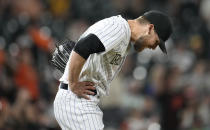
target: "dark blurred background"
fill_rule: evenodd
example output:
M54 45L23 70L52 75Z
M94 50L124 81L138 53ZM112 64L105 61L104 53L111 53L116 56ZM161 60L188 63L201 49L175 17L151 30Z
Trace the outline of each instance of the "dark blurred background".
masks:
M76 41L83 31L95 22L101 19L115 15L121 15L128 19L134 19L141 15L146 11L153 9L159 10L167 13L170 15L174 25L174 33L167 43L169 55L162 54L158 48L154 51L146 50L138 54L131 50L124 65L122 70L117 78L113 81L111 89L110 96L103 98L101 105L104 115L105 130L210 130L210 42L210 0L0 0L0 130L58 130L60 129L54 118L53 111L53 101L59 84L58 80L61 74L52 67L50 63L51 54L57 41L62 40L65 36Z

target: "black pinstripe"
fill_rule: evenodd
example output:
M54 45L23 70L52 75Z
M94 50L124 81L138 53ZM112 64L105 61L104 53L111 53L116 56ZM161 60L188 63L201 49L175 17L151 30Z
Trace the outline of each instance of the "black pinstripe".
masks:
M91 113L89 115L91 116L93 125L91 126L94 126L94 130L97 130L95 126L95 122L94 124L95 121L92 119L94 119ZM90 112L90 110L87 104L87 108L89 109Z
M105 28L102 29L102 30L98 29L95 33L97 34L100 35L101 33L105 32L107 29L110 29L112 26L114 26L114 21L112 21L112 24L110 23L110 21L108 22L108 24L104 26L106 26ZM108 25L108 26L107 26ZM99 33L99 34L98 33Z
M76 117L77 122L76 120L77 123L76 126L76 130L78 126L77 124L79 124L78 115L77 117L76 109L75 105L76 107L75 103L76 97L75 95L71 97L74 97L73 102L74 100L74 112L73 113ZM79 128L81 130L80 125Z
M64 105L67 103L63 100L66 99L65 100L67 99L63 97L64 93L64 91L62 91L62 101L63 101L61 105L60 104L61 108L60 110L62 113L61 117L62 115L61 121L63 119L65 129L66 128L68 128L66 121L68 120L65 120L65 117L64 112L67 110L64 110ZM63 98L64 98L65 99L63 99Z
M70 114L67 113L67 109L66 105L67 103L66 98L67 100L67 94L69 93L66 93L65 96L65 103L64 101L65 107L66 116L68 123L67 121L68 125L70 125L70 120L68 116ZM69 128L69 126L67 127Z
M62 105L60 101L60 105L58 104L59 109L58 112L60 121L63 126L65 126L65 122L64 124L61 117L62 114L60 113L62 113L61 108L62 110ZM64 129L63 127L62 129ZM62 93L63 95L63 92ZM58 101L58 103L59 103L59 102Z
M83 115L83 114L80 109L82 109L80 108L77 109L80 110L80 114L82 118L82 123L84 123L85 130L86 130L86 126L85 121ZM82 99L79 99L78 103L78 105L80 101L81 107L82 107L81 100ZM80 107L80 105L78 106ZM81 129L83 130L83 128Z
M99 36L103 39L104 38L107 36L109 36L110 32L111 33L116 29L118 29L116 28L120 25L118 24L113 24L111 29L109 28L104 31L103 31L99 34L97 35ZM102 34L102 35L101 36L101 34ZM102 39L102 41L103 41L103 40Z
M72 118L71 117L72 121L72 122L76 130L76 126L74 122L73 115L71 115L72 112L72 108L71 103L72 99L72 95L70 93L70 102L69 100L70 113L68 113L69 116L70 114ZM73 126L72 125L72 127L73 127Z
M58 104L57 97L58 99L58 95L57 93L54 103L54 113L57 121L61 126L61 123L59 119L61 117L58 117Z
M86 126L85 117L84 119L83 114L82 112L82 116L85 123L83 124L85 124L85 128L88 128ZM82 109L84 109L84 107L81 99L80 102ZM90 127L90 123L87 124L89 124L89 128ZM87 121L89 122L89 120Z
M122 39L119 38L122 37L121 33L119 33L121 31L121 28L119 29L118 32L116 32L115 34L112 35L112 36L109 36L112 37L112 38L115 37L116 34L118 37L115 38L115 40L112 41L112 42L108 42L111 38L109 39L109 37L105 41L109 43L116 43L114 42L115 40L119 40L117 43L120 43ZM111 46L111 44L109 44L107 45L107 49L109 46ZM119 44L115 44L115 46ZM119 36L118 36L119 35ZM119 39L120 39L120 40ZM113 46L113 45L112 45Z

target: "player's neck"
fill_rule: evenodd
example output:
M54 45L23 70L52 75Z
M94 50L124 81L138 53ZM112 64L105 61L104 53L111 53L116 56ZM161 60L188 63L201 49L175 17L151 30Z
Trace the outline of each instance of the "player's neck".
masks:
M128 22L131 32L131 41L134 42L139 39L139 37L145 33L145 27L142 26L138 21L134 20L128 20Z
M131 32L131 41L134 42L135 40L135 36L134 38L135 33L134 29L135 25L134 20L128 20L128 22Z

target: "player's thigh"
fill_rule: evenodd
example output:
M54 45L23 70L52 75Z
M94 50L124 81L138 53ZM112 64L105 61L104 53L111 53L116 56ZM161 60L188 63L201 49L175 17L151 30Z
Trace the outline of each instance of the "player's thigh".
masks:
M66 128L64 126L61 122L61 118L59 108L59 104L58 97L57 94L53 104L54 106L54 116L57 122L61 128L63 130Z
M67 112L67 113L71 113L72 117L75 122L73 122L77 125L75 126L79 126L81 130L102 130L104 128L103 119L103 114L99 107L98 108L97 101L96 103L92 97L91 100L88 100L75 97L72 97L67 103L69 102L74 109L72 112L69 108Z
M101 130L104 128L103 119L103 114L94 99L89 101L85 99L86 100L77 97L76 95L60 89L56 96L54 103L54 109L55 117L62 129L69 128L67 129L78 130Z
M84 113L80 116L84 116L82 118L84 119L83 122L80 123L83 124L83 128L85 128L87 130L103 130L104 126L103 121L103 114L102 112L97 110L98 111L84 111Z

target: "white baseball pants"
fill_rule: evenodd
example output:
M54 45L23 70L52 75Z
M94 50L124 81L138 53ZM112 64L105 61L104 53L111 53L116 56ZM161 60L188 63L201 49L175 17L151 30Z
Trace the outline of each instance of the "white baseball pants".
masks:
M54 103L54 111L55 117L62 130L103 130L104 126L102 118L103 118L103 113L99 107L98 104L100 99L96 96L98 95L93 96L89 96L91 100L87 100L83 98L80 98L70 90L61 89L59 86L59 89L55 98Z

